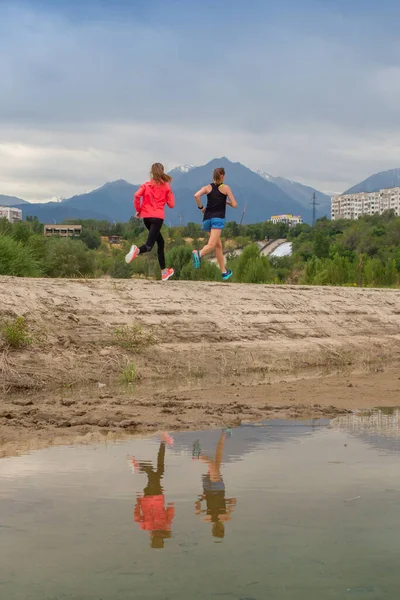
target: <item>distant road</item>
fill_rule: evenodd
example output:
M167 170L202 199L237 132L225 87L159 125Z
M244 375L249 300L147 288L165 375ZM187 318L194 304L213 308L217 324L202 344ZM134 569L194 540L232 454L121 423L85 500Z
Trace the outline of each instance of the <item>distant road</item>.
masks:
M285 237L280 239L274 240L266 242L267 241L258 241L254 243L259 247L261 256L267 256L271 255L276 256L286 256L291 254L291 243L286 241ZM224 252L224 256L230 256L235 257L240 256L243 251L243 247L232 250L228 250ZM275 253L283 246L285 246L285 253L281 254ZM210 261L215 263L217 262L215 258L211 258Z
M287 241L286 239L278 239L273 241L272 241L263 246L260 251L260 255L263 256L275 255L274 252L282 245L288 242Z
M275 249L271 254L271 256L276 257L280 257L291 256L292 254L292 242L284 242Z

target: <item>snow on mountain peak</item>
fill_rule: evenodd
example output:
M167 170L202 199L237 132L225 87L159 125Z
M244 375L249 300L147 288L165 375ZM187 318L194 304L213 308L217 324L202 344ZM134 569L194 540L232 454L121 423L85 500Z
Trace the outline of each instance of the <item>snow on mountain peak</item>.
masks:
M187 173L196 167L194 166L196 165L184 164L186 165L182 165L175 168L174 171L183 173Z
M254 172L261 176L264 180L270 181L276 184L278 184L279 181L283 181L294 186L294 185L298 185L298 183L294 181L281 177L275 177L260 169L258 169L254 171Z
M254 171L254 172L259 175L264 179L268 181L269 180L273 179L273 177L271 175L264 171L260 169L258 169Z

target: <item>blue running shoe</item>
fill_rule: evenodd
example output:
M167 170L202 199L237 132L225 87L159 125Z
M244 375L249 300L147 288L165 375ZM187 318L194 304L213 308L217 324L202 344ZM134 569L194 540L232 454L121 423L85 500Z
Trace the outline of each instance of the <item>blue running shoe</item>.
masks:
M200 254L198 250L194 250L192 253L193 265L195 269L199 269L200 268L201 260Z
M230 279L231 275L232 277L232 271L230 270L228 270L223 273L222 274L222 279L226 281L226 280Z

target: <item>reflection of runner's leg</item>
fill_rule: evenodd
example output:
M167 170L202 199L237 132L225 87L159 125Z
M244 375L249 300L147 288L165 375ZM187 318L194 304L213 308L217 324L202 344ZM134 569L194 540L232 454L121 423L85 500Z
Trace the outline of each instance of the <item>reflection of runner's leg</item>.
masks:
M192 458L194 459L198 459L200 458L201 450L199 440L197 440L193 443L192 452Z
M139 464L133 456L131 459L132 468L132 472L138 474L140 471L140 466Z
M173 446L174 444L174 440L172 436L168 435L167 431L166 433L165 431L162 436L162 441L166 443L170 446Z
M146 474L150 480L151 476L155 474L152 465L147 463L138 463L138 467L140 472L142 473L146 473Z
M218 470L219 471L222 463L224 447L226 435L225 432L223 432L218 443L215 456L215 463Z
M158 454L157 461L157 476L162 477L164 473L165 469L165 454L166 446L164 441L162 442L161 442Z

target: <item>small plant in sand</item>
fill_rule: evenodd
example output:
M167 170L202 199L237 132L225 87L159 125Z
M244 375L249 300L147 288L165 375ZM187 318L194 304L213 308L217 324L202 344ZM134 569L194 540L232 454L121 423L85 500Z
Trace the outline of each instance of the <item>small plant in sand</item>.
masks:
M133 363L128 363L122 372L122 380L127 384L133 384L138 379L138 375L136 367Z
M29 335L28 325L26 319L23 317L18 317L12 321L5 322L0 329L1 335L5 346L14 349L18 349L26 347L32 343L32 339Z
M131 352L138 352L150 346L154 345L157 341L152 329L144 330L140 323L136 323L130 326L124 326L115 330L113 338L114 344Z

